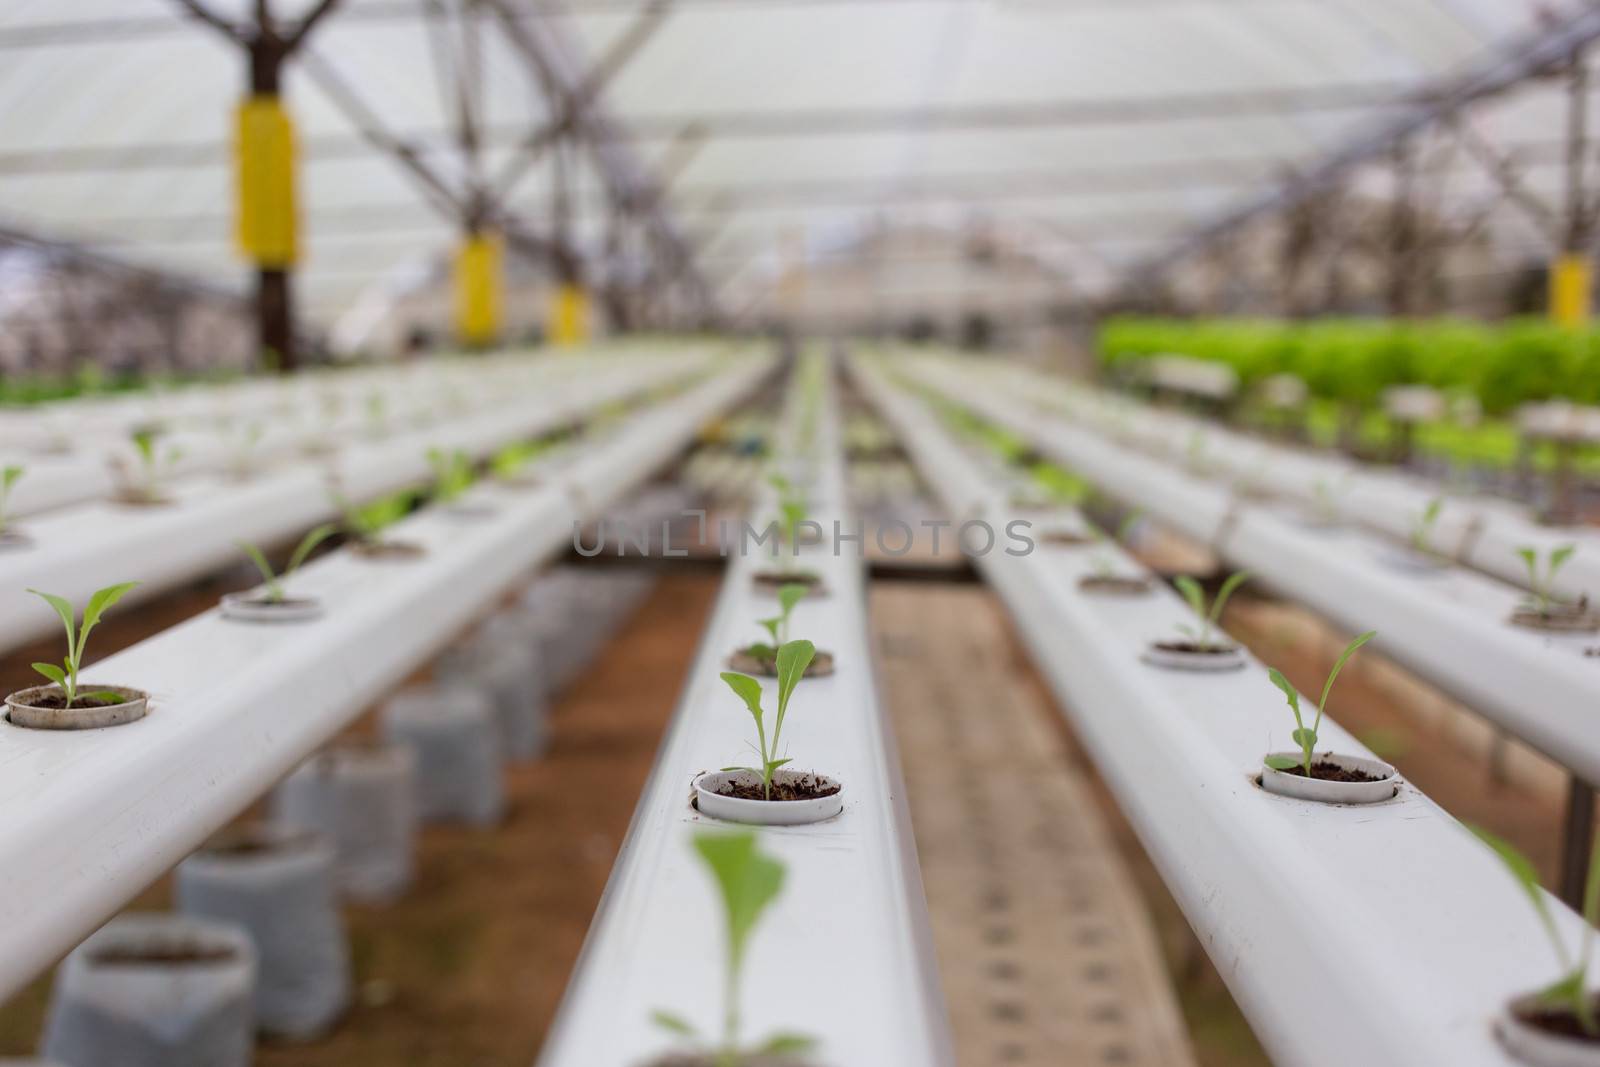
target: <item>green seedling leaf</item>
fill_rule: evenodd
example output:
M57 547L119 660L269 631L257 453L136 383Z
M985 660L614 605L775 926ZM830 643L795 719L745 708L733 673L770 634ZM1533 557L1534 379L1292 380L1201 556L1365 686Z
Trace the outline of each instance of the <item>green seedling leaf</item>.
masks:
M337 532L337 525L330 523L318 526L309 532L301 541L291 555L284 573L287 576L297 571L311 553L324 541Z
M52 664L43 662L36 662L31 665L34 670L65 690L67 686L67 676L62 669Z
M755 1049L756 1055L776 1056L800 1054L814 1049L817 1045L817 1039L805 1035L788 1033L773 1034Z
M127 699L123 694L112 691L102 690L79 694L78 699L96 702L102 705L110 705L121 704Z
M776 644L756 643L747 647L746 653L758 659L775 659L778 647Z
M789 642L780 648L777 655L779 720L780 724L791 694L814 657L815 648L812 642L803 639Z
M1333 685L1340 672L1356 651L1377 635L1377 631L1368 631L1359 635L1348 644L1341 654L1327 677L1319 699L1317 719L1319 723Z
M236 540L235 545L241 549L252 561L261 575L267 590L267 599L275 603L283 600L283 591L271 564L256 545Z
M763 627L768 633L771 636L774 646L781 642L781 637L779 627L784 620L780 617L776 617L768 619L758 620L759 625Z
M1316 730L1302 727L1292 731L1291 739L1303 749L1314 749L1318 738Z
M1554 947L1564 969L1572 966L1568 951L1559 936L1535 867L1529 859L1508 842L1479 826L1468 824L1468 828L1494 852L1532 904L1546 932Z
M777 594L782 616L786 619L792 612L795 606L808 594L807 586L797 583L790 583L779 586Z
M1206 614L1204 590L1198 582L1187 574L1174 578L1174 585L1184 597L1191 610L1197 617L1204 618Z
M1264 758L1264 764L1273 769L1281 771L1286 771L1301 765L1301 761L1289 756L1281 755L1270 755Z
M1251 574L1246 571L1239 571L1229 576L1221 586L1213 603L1207 620L1213 627L1217 623L1227 602L1238 588L1251 578Z
M85 609L78 640L77 661L81 663L82 650L89 633L99 622L105 610L114 605L129 592L140 584L136 581L117 584L97 591L92 595Z
M741 971L750 934L763 913L782 890L786 870L781 862L759 853L756 834L747 831L738 833L700 832L693 837L694 847L712 874L720 893L724 907L729 962L735 975Z
M760 722L763 716L761 705L762 690L759 681L746 675L733 672L724 672L719 675L732 691L742 700L752 716Z
M680 1016L675 1014L655 1009L651 1014L651 1019L654 1024L677 1035L692 1039L699 1039L699 1033L695 1027Z
M69 659L72 655L76 644L76 620L74 607L64 598L29 588L27 591L45 600L56 612L63 622L68 638Z

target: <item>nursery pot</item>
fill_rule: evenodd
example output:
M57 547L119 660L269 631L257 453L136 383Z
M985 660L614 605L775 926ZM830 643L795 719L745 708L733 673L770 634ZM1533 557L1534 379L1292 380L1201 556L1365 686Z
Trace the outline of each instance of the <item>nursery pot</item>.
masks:
M1447 561L1436 556L1408 548L1388 548L1381 555L1382 560L1393 569L1420 576L1431 576L1443 574L1449 569L1450 565Z
M730 670L749 675L771 678L777 677L776 657L758 657L750 653L748 648L741 648L732 653L727 662ZM801 677L807 678L832 676L836 667L832 652L817 650Z
M1372 781L1341 781L1319 778L1308 778L1303 775L1274 769L1263 765L1260 785L1268 792L1297 799L1334 804L1370 804L1388 800L1397 794L1399 779L1394 767L1377 759L1328 753L1313 756L1313 769L1329 763L1342 770L1360 772L1372 777ZM1299 760L1303 757L1301 752L1276 752L1268 756L1282 756Z
M111 498L114 503L125 506L140 508L151 508L172 506L175 502L175 498L171 494L159 491L151 492L132 490L118 490Z
M309 1040L328 1031L348 1007L350 991L350 962L334 886L334 854L331 845L319 835L269 823L252 823L222 833L178 865L175 876L177 910L186 915L238 924L250 933L258 958L254 1000L257 1028L280 1039Z
M1342 533L1344 529L1344 525L1341 519L1313 511L1309 511L1301 514L1297 520L1300 527L1310 532L1327 536Z
M1150 592L1154 584L1148 576L1138 575L1114 575L1088 575L1079 579L1078 586L1081 591L1093 595L1116 596L1141 596Z
M1497 1034L1504 1047L1517 1059L1534 1067L1600 1067L1600 1041L1583 1034L1575 1019L1560 1008L1551 1008L1542 1004L1536 993L1515 998L1508 1003L1496 1023Z
M267 599L263 591L258 590L226 594L221 598L220 609L223 617L237 621L266 623L306 621L320 617L324 610L320 599L312 597L286 597L278 602Z
M752 573L752 583L756 590L775 595L780 587L789 584L799 584L808 587L808 596L814 597L827 595L827 589L821 574L815 571L800 569L787 572L775 569L763 569Z
M1560 634L1589 634L1600 632L1600 616L1590 611L1585 604L1562 604L1553 606L1549 612L1541 612L1534 608L1526 607L1515 610L1509 618L1511 624L1523 628L1542 632Z
M1064 524L1048 524L1041 527L1036 533L1037 539L1042 543L1050 545L1072 547L1096 544L1099 540L1094 534L1081 526Z
M149 694L141 690L119 686L100 686L80 684L80 689L87 692L115 692L124 698L120 703L85 707L65 708L61 688L54 685L37 686L17 691L6 698L6 717L13 725L37 729L64 730L87 729L119 725L140 719L146 714Z
M320 833L332 843L335 851L335 877L340 889L351 898L381 902L395 899L410 885L414 863L416 755L410 747L382 742L344 742L308 759L279 785L271 797L272 818L287 826Z
M839 814L843 807L843 786L833 778L809 772L793 771L785 768L773 772L774 785L812 785L822 790L834 790L828 795L796 800L749 799L723 794L737 788L760 790L761 777L752 771L732 771L710 772L699 775L693 782L694 804L703 815L727 821L759 825L799 825L823 821Z
M253 990L258 959L247 931L232 924L166 914L120 915L84 941L58 969L40 1051L43 1057L72 1066L115 1063L120 1067L249 1067L253 1052Z
M371 542L357 540L351 542L349 546L354 555L371 560L408 560L418 558L425 555L426 551L421 545L406 541L389 541L383 540Z
M488 502L467 500L453 502L443 506L442 511L449 519L461 521L479 521L495 517L498 513L498 509Z
M1211 645L1205 650L1198 649L1189 642L1169 641L1152 641L1141 656L1142 662L1166 669L1199 672L1216 672L1240 669L1246 664L1242 649L1236 644Z

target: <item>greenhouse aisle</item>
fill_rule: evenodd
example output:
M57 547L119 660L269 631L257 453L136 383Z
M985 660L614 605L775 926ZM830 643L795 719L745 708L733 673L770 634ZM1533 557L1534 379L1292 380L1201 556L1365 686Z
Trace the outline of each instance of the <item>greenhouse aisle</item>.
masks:
M886 696L894 717L942 977L962 1067L1014 1064L1180 1067L1197 1062L1145 907L1052 718L1058 713L1044 700L993 596L982 587L881 582L872 587L871 606Z

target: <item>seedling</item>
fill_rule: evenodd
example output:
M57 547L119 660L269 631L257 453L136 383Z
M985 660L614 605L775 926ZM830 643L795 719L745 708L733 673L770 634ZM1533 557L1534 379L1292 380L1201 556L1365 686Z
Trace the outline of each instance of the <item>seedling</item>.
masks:
M786 870L781 861L758 852L758 839L754 832L723 833L700 831L693 836L694 848L716 881L723 907L726 939L723 1029L720 1042L712 1051L714 1067L735 1067L748 1058L778 1057L803 1053L815 1046L814 1039L798 1034L778 1033L748 1051L739 1047L740 989L750 935L762 915L782 891ZM654 1022L665 1030L696 1042L706 1043L696 1028L682 1017L659 1009L651 1014Z
M382 437L386 433L387 423L387 401L382 392L374 390L365 397L365 410L369 435L375 437Z
M1576 544L1567 544L1551 549L1541 577L1539 553L1535 547L1522 547L1516 550L1526 567L1529 587L1532 599L1531 606L1540 616L1550 616L1558 604L1553 592L1553 585L1557 573L1576 552Z
M1341 487L1336 485L1325 479L1317 479L1312 486L1313 507L1318 520L1328 525L1338 524L1340 518L1339 496Z
M438 448L430 448L425 454L435 473L435 481L433 493L435 501L443 505L458 501L471 485L473 480L471 459L465 451L446 452Z
M1109 539L1109 543L1115 545L1126 545L1133 531L1143 517L1143 511L1135 508L1125 516ZM1116 569L1114 560L1110 554L1102 549L1095 552L1090 561L1094 577L1101 579L1114 578Z
M68 638L68 650L60 668L50 663L34 662L32 668L62 689L68 709L79 699L104 705L122 703L125 698L115 691L78 692L78 675L89 634L99 622L104 612L140 583L128 582L101 589L92 594L84 611L81 626L76 622L74 606L64 598L32 589L26 590L46 601L56 612L63 622Z
M1494 851L1532 903L1542 925L1554 948L1562 970L1561 977L1535 995L1540 1005L1565 1009L1571 1012L1585 1033L1591 1037L1600 1037L1600 1026L1593 1009L1593 997L1586 988L1585 982L1592 954L1596 923L1600 921L1600 843L1591 855L1583 899L1583 917L1585 921L1579 953L1575 961L1557 930L1534 865L1512 845L1479 827L1470 825L1471 830Z
M10 494L13 488L25 472L23 467L16 465L8 465L0 469L0 535L6 534L9 526L9 519L7 511L7 505Z
M781 585L776 593L780 608L779 615L758 621L772 639L772 644L753 644L744 651L758 660L774 659L782 646L788 642L789 620L793 609L808 592L807 586L796 583Z
M1443 497L1434 497L1423 509L1414 520L1409 543L1415 552L1437 560L1440 556L1433 546L1433 531L1442 510Z
M1310 778L1314 747L1317 742L1320 723L1329 694L1338 675L1347 662L1360 647L1376 636L1376 631L1368 631L1356 637L1342 652L1328 676L1323 687L1312 726L1308 729L1304 724L1297 691L1276 667L1269 670L1269 680L1284 693L1297 725L1291 736L1302 752L1302 761L1297 761L1287 756L1267 756L1264 764L1276 770L1288 770L1298 765L1302 767L1306 777Z
M158 431L148 428L141 428L133 432L130 437L139 458L138 483L128 487L128 495L141 502L154 503L162 500L161 479L182 458L182 450L176 446L170 447L163 453L158 453L157 443Z
M335 492L334 501L343 516L343 528L353 537L365 544L375 546L381 543L383 531L408 514L415 499L414 492L409 489L379 499L365 505L356 505Z
M778 757L782 729L791 695L815 654L814 644L806 640L796 640L782 645L776 654L778 688L777 709L770 740L767 735L765 715L761 705L762 687L757 679L736 672L723 672L720 677L743 702L754 719L758 733L758 754L761 760L761 767L725 767L723 771L749 771L761 776L764 799L770 800L772 774L791 760Z
M515 481L520 477L524 468L546 450L546 444L535 442L519 442L504 447L491 458L491 472L498 481Z
M1200 583L1188 576L1178 576L1174 583L1199 621L1198 626L1180 623L1176 627L1198 650L1203 651L1220 647L1212 644L1212 636L1226 604L1233 594L1250 576L1249 572L1241 571L1231 575L1223 582L1209 608L1206 603L1206 595Z
M250 423L232 443L228 464L230 473L237 479L248 479L255 474L257 464L254 452L263 436L263 427L258 423Z
M790 566L787 561L798 554L801 524L807 520L808 508L804 493L780 473L772 473L767 481L779 494L778 506L782 525L782 534L791 551L786 555L784 566Z
M294 550L281 574L275 572L263 553L255 545L240 541L235 542L252 560L263 577L266 592L265 599L268 603L281 604L286 598L283 583L294 574L313 550L337 530L336 524L324 524L313 529L302 539Z
M1068 471L1049 463L1038 463L1032 467L1030 473L1034 483L1052 501L1063 506L1079 507L1089 495L1089 486L1087 482Z

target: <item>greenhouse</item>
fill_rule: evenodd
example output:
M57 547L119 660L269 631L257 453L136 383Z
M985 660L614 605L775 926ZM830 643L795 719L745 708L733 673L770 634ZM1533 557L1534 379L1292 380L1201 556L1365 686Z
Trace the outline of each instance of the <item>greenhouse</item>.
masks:
M0 6L0 969L0 1066L79 1067L1600 1067L1600 604L1600 73L1600 0L12 0Z

